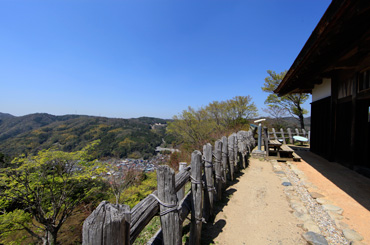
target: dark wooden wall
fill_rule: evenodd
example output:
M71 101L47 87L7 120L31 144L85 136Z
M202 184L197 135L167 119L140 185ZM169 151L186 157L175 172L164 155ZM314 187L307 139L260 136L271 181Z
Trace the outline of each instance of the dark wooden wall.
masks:
M349 167L352 165L351 160L352 162L351 147L351 136L352 114L352 101L348 101L350 102L338 103L337 106L336 131L336 146L334 150L335 154L334 155L334 160L344 165Z
M369 99L363 100L358 101L357 105L357 119L358 117L356 128L356 149L355 156L356 161L353 165L358 165L370 168L370 131L369 112L370 100Z
M318 101L312 102L311 107L311 151L325 158L329 159L330 147L330 138L331 106L331 97L327 97Z
M336 111L336 117L332 119L332 97L328 97L311 103L311 151L331 161L337 162L351 168L354 166L360 166L370 168L370 130L369 113L370 99L364 99L356 101L355 113L356 119L354 152L351 151L351 141L352 133L351 129L352 121L352 109L353 111L352 101L344 101L337 103L335 111ZM333 119L335 122L335 130L333 130ZM333 139L336 139L333 145Z

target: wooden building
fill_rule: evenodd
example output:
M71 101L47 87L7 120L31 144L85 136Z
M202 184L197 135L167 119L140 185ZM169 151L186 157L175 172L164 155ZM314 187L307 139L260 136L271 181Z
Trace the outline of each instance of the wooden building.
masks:
M291 93L312 93L311 114L311 151L331 161L335 161L354 169L370 169L370 41L370 0L333 0L281 83L274 92L280 95Z

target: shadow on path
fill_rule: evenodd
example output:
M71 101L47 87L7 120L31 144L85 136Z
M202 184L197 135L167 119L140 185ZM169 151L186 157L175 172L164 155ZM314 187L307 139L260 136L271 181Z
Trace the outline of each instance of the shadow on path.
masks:
M235 174L235 180L233 181L227 182L230 184L225 188L228 188L223 193L221 201L215 202L214 209L214 215L212 219L208 222L202 226L202 235L201 244L210 244L214 243L214 239L221 233L226 224L226 220L222 219L218 220L215 224L214 222L214 218L218 215L217 214L222 211L224 207L228 205L228 203L233 195L237 190L236 189L231 187L232 186L239 182L240 177L243 175L243 172L239 172Z

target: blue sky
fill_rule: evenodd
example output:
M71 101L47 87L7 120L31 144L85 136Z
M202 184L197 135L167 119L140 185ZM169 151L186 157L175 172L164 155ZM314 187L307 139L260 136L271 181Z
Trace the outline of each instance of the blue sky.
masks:
M44 112L56 115L78 114L124 118L147 116L170 118L190 106L197 108L213 101L223 101L238 95L250 95L261 112L268 94L261 90L267 70L282 71L289 68L331 2L327 0L182 0L65 0L61 1L11 0L0 0L0 111L18 116L38 112ZM309 110L309 102L304 107Z

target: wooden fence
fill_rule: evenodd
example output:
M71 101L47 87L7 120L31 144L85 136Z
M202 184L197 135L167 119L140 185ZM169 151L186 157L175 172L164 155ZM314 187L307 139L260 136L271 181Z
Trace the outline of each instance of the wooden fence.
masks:
M191 218L189 244L200 244L202 223L211 219L214 215L214 202L221 200L222 194L228 185L228 181L233 181L237 172L248 166L248 156L255 145L252 131L240 131L227 137L225 136L215 142L214 146L208 143L203 148L203 154L199 151L194 151L191 156L191 165L180 164L180 171L176 174L168 165L162 165L157 168L157 190L145 198L130 210L127 205L114 205L104 201L93 212L85 221L83 225L83 244L132 244L141 232L154 216L160 214L161 228L151 240L149 244L182 244L182 223L191 212ZM191 191L184 193L184 185L191 181Z
M269 139L277 140L281 140L284 144L288 143L293 144L294 140L293 141L293 136L302 136L307 138L308 140L309 143L310 141L310 131L306 132L304 128L300 131L296 128L294 131L289 128L284 132L284 131L281 127L281 129L277 131L273 128L272 127L272 131L268 131L268 135Z

